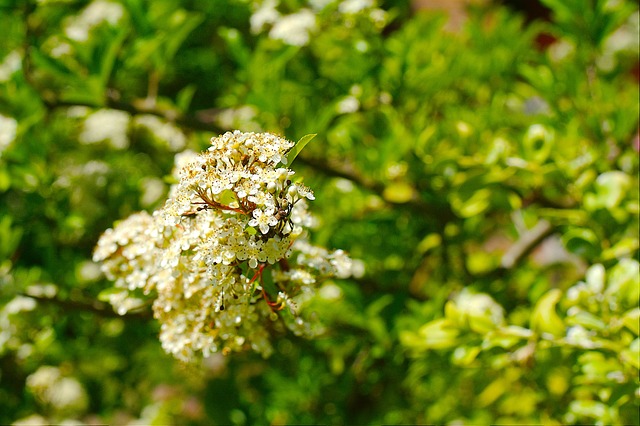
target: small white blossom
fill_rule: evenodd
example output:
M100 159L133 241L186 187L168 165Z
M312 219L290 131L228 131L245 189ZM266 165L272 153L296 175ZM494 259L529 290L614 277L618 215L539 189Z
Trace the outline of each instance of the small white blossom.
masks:
M54 410L62 412L75 412L80 413L84 411L88 405L88 396L85 390L80 383L75 378L69 377L64 377L61 372L57 367L47 366L42 366L27 378L26 383L28 389L41 401L51 406Z
M269 37L273 39L280 40L287 44L295 46L303 46L309 43L311 33L316 29L316 18L314 13L308 9L302 9L296 13L282 17L276 22L269 33Z
M15 140L17 132L18 124L14 118L5 116L0 113L0 154Z
M85 120L82 132L79 136L79 142L86 144L91 144L105 141L109 141L114 148L121 149L128 147L129 143L127 135L127 130L130 119L129 115L122 111L107 109L102 109L92 114Z
M339 11L344 14L356 14L366 9L374 6L374 0L345 0L340 3L339 7Z
M3 313L9 315L15 314L21 312L34 310L36 306L36 302L33 298L21 296L17 296L6 304L3 310Z
M184 134L181 130L171 123L163 121L159 117L152 115L141 115L135 119L136 124L143 126L153 133L156 137L165 143L171 150L176 151L183 149L186 143L186 138Z
M77 16L70 22L65 29L65 33L70 39L81 42L87 40L92 29L102 23L105 22L111 25L116 25L124 15L124 9L121 4L104 0L96 0L91 3Z
M280 17L280 13L276 9L278 2L275 0L265 0L261 5L252 15L250 19L250 25L252 33L258 33L262 31L265 25L270 24L277 22Z
M248 222L249 226L259 227L261 232L265 234L269 232L270 227L277 225L278 221L273 215L273 211L271 210L266 211L266 212L256 208L253 212L254 219L252 219Z
M360 104L357 98L353 96L347 96L340 101L337 105L337 111L342 114L353 113L359 110Z
M5 82L9 80L13 74L21 69L22 65L22 57L20 53L16 50L15 50L5 56L0 66L0 82Z

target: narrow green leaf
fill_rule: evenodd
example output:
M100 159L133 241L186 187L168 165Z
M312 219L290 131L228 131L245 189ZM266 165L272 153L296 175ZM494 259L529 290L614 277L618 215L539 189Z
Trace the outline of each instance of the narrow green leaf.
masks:
M171 18L172 21L171 36L164 47L164 58L169 61L173 59L176 53L192 31L205 20L202 15L192 13L188 13L183 10L180 10L175 12Z
M197 88L197 86L193 84L187 86L180 90L176 97L176 105L180 111L184 112L187 111L190 105Z
M112 295L116 295L127 291L127 290L120 288L113 287L102 290L98 295L98 300L105 302L109 302Z
M105 89L108 84L119 52L127 35L127 31L124 27L120 27L119 31L110 42L106 50L101 57L100 70L100 81Z
M65 64L63 62L56 59L41 52L37 49L32 49L30 52L34 65L38 68L40 68L60 78L66 79L70 78L75 77L75 73Z
M551 289L538 300L531 316L531 325L534 330L540 333L548 333L554 336L562 336L565 332L565 325L564 323L556 311L556 306L562 296L562 292L558 289Z
M287 154L284 159L283 163L290 166L298 155L302 150L317 134L309 134L304 136L303 136Z

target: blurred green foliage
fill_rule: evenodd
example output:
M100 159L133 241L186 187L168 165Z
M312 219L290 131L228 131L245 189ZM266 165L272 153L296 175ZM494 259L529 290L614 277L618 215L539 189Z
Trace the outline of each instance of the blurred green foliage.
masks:
M476 7L461 32L445 32L443 16L413 12L406 3L303 1L263 2L215 0L27 1L0 1L0 316L0 421L60 422L66 419L115 424L251 424L564 423L639 424L640 382L638 222L638 5L631 1L543 1L552 11L552 22L530 22L499 7ZM345 249L366 263L365 278L326 284L313 306L329 331L316 341L306 341L289 334L277 337L276 354L265 360L251 353L212 357L197 365L183 365L163 354L148 310L120 317L96 297L108 284L90 258L98 236L115 221L141 209L155 209L165 196L174 155L184 149L202 150L212 135L235 128L277 132L294 141L311 132L318 135L297 158L295 168L317 195L312 207L320 222L312 237L318 244Z

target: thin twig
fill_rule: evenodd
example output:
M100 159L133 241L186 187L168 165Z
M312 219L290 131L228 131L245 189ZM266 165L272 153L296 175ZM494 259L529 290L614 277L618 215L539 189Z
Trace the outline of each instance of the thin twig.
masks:
M85 301L80 301L66 300L55 297L49 297L25 293L20 295L24 297L28 297L37 300L35 301L51 304L63 308L64 310L89 312L102 317L109 318L115 318L138 319L148 320L152 318L152 316L149 311L141 311L129 312L124 315L120 315L114 311L110 306L97 300Z
M533 228L525 232L507 251L503 256L501 260L501 268L508 270L511 269L520 264L521 261L546 238L553 233L554 229L548 221L544 220L540 220Z

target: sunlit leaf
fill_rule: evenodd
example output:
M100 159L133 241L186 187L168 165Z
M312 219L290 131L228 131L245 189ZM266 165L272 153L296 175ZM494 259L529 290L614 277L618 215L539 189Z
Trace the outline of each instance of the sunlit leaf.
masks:
M283 159L283 163L288 166L292 166L291 165L302 150L317 134L310 134L303 136L285 156Z

